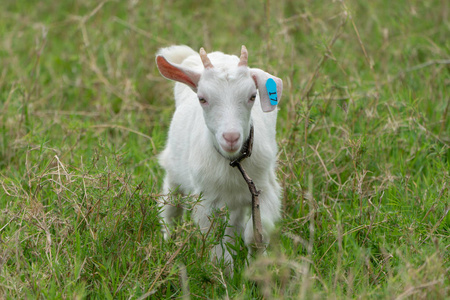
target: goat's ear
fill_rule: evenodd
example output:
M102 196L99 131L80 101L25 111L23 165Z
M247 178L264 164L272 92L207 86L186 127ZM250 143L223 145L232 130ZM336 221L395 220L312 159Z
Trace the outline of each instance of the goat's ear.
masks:
M260 101L263 112L268 112L273 111L276 107L280 100L282 95L283 83L281 79L270 74L260 69L252 68L250 71L252 76L259 91Z
M167 61L161 54L156 57L156 62L161 75L168 79L177 81L186 84L196 92L199 80L200 80L201 74L194 71L190 69L177 64L172 64Z

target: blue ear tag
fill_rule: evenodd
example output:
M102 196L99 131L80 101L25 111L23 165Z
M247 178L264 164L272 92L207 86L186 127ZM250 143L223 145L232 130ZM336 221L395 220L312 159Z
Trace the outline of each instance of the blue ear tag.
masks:
M278 100L277 95L277 89L276 82L271 78L269 78L266 82L266 87L269 97L271 106L272 105L277 105Z

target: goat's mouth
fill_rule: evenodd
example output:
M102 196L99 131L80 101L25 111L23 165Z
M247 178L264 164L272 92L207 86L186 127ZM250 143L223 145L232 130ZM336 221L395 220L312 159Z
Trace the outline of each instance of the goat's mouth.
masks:
M238 153L240 149L240 145L238 146L231 146L227 145L225 146L221 145L221 147L227 154L232 155Z
M219 147L215 149L224 157L231 160L237 158L235 157L239 156L241 149L241 143L238 144L240 145L233 145L231 146L227 144L223 144L219 143Z

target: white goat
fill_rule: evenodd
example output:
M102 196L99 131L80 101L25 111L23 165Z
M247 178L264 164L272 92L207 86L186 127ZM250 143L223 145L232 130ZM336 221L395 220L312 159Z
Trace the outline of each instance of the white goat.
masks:
M243 167L261 192L259 196L263 233L263 241L266 245L269 241L269 233L280 216L280 188L275 175L277 149L276 138L276 102L271 103L269 96L279 101L282 91L282 80L259 69L247 67L248 51L242 45L241 57L215 52L208 54L201 48L199 54L187 46L172 46L160 50L157 54L156 60L160 73L166 78L177 81L174 91L176 109L171 124L166 147L159 157L160 163L166 172L164 182L163 193L202 194L202 200L199 205L194 206L192 216L203 232L207 232L211 225L209 217L216 210L227 206L229 213L229 221L224 240L214 248L213 257L222 258L232 266L232 257L224 244L237 234L241 234L251 254L254 242L253 227L250 211L252 198L247 185L239 171L229 165L230 161L238 157L248 138L252 125L254 129L254 139L252 155L241 163ZM162 209L164 238L168 239L169 234L168 228L183 214L183 208L166 202ZM275 90L266 89L267 80L276 85ZM170 201L169 195L164 201Z

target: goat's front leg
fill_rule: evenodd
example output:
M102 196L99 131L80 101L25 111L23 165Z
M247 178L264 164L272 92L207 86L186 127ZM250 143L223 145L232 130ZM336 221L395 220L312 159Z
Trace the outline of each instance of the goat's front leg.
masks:
M217 230L218 226L222 221L223 216L220 216L221 212L217 210L218 215L214 216L214 211L211 207L211 204L206 200L205 200L195 206L193 210L193 218L196 223L204 235L208 234L209 235L213 234ZM227 237L228 234L233 234L228 228L225 231L225 235L222 241L213 247L212 252L212 261L223 258L225 262L231 262L231 254L227 251L225 243L230 240L229 236Z
M171 186L168 176L166 176L164 180L163 189L163 194L166 195L162 197L163 202L158 204L161 208L160 216L162 217L161 222L162 232L166 241L170 236L170 227L181 219L183 215L183 209L180 205L176 205L171 202L173 202L171 198L179 194L180 193L176 191L176 187Z
M262 224L263 243L266 247L270 241L270 234L275 226L275 222L280 219L280 214L281 204L278 196L274 189L268 188L266 188L259 196L261 220ZM253 225L253 218L251 217L247 223L245 228L244 239L245 243L249 250L249 256L256 251L254 234Z
M233 243L236 236L243 233L245 222L243 222L245 213L245 210L240 209L238 210L230 210L228 223L222 240L212 248L211 261L223 260L226 266L225 272L229 275L233 275L233 262L232 255L229 251L226 244L230 242ZM194 220L199 226L203 234L212 234L215 230L217 223L223 220L218 220L214 221L213 216L213 211L207 208L210 204L203 202L195 207L193 213Z

